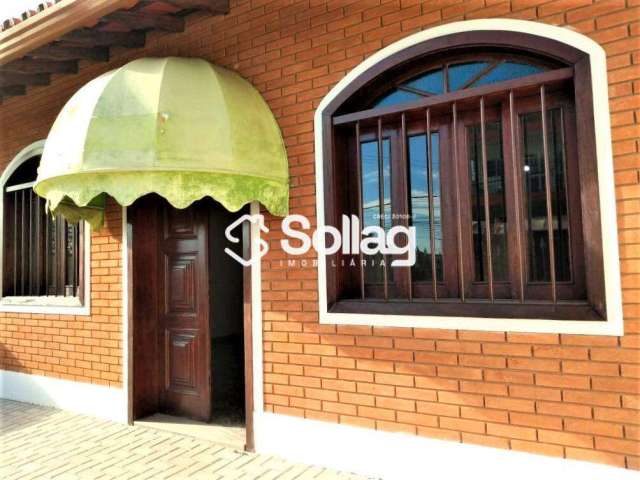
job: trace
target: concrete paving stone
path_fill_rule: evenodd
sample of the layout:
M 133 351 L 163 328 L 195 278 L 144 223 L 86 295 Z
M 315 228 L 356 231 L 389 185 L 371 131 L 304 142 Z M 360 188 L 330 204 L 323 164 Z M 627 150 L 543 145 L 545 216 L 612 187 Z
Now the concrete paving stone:
M 0 480 L 54 479 L 59 480 L 143 480 L 147 479 L 190 480 L 365 480 L 352 474 L 292 463 L 277 457 L 239 451 L 209 441 L 171 432 L 160 431 L 141 425 L 129 426 L 46 407 L 0 399 Z

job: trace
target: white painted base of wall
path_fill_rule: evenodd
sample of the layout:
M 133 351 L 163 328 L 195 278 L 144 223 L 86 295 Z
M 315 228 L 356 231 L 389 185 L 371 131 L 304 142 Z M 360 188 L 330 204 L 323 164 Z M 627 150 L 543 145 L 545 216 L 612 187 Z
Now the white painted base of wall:
M 124 390 L 97 385 L 9 371 L 0 370 L 0 398 L 53 407 L 77 413 L 88 415 L 119 422 L 127 422 L 127 413 L 126 396 Z
M 586 462 L 548 457 L 513 451 L 425 438 L 416 436 L 378 431 L 269 413 L 254 412 L 254 422 L 256 450 L 261 453 L 275 454 L 294 461 L 330 467 L 345 471 L 382 478 L 386 480 L 488 478 L 492 480 L 558 479 L 568 480 L 637 479 L 637 472 Z

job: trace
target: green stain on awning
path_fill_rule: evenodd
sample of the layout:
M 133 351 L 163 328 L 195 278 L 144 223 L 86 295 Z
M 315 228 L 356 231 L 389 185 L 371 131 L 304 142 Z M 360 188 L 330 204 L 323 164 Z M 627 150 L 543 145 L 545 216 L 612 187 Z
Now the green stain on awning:
M 120 205 L 127 206 L 146 193 L 158 193 L 176 208 L 184 208 L 199 199 L 210 196 L 233 212 L 252 201 L 259 201 L 274 215 L 282 216 L 288 213 L 288 162 L 280 130 L 266 102 L 252 85 L 235 73 L 200 59 L 168 57 L 135 60 L 120 68 L 104 74 L 85 85 L 68 101 L 58 116 L 46 141 L 35 187 L 36 192 L 47 199 L 50 209 L 72 220 L 85 219 L 95 227 L 102 224 L 105 193 L 114 198 Z

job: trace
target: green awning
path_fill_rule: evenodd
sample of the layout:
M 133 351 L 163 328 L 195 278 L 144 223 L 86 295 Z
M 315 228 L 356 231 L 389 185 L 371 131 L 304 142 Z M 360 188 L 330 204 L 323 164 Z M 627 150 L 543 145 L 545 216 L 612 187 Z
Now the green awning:
M 284 216 L 288 211 L 288 162 L 280 130 L 269 107 L 256 89 L 237 74 L 200 59 L 170 57 L 137 59 L 89 82 L 70 99 L 59 114 L 46 141 L 34 189 L 38 195 L 46 198 L 49 208 L 73 220 L 85 219 L 95 227 L 102 223 L 105 194 L 111 195 L 120 205 L 128 206 L 141 196 L 152 192 L 161 195 L 177 208 L 184 208 L 200 198 L 210 196 L 234 212 L 250 201 L 260 201 L 273 215 Z

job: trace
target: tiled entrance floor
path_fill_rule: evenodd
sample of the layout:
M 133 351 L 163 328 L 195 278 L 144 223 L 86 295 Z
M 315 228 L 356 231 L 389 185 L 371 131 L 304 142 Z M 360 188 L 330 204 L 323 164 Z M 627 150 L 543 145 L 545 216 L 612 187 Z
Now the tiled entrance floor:
M 298 480 L 356 480 L 362 477 L 310 466 L 291 463 L 272 456 L 245 453 L 207 440 L 140 425 L 130 426 L 66 412 L 51 408 L 0 399 L 0 478 L 9 480 L 44 479 L 76 480 L 81 479 L 198 479 L 219 480 L 223 479 Z
M 245 444 L 245 428 L 236 426 L 226 426 L 205 423 L 183 418 L 162 414 L 154 414 L 154 415 L 135 421 L 135 425 L 163 430 L 179 434 L 193 437 L 208 441 L 235 449 L 242 450 Z

